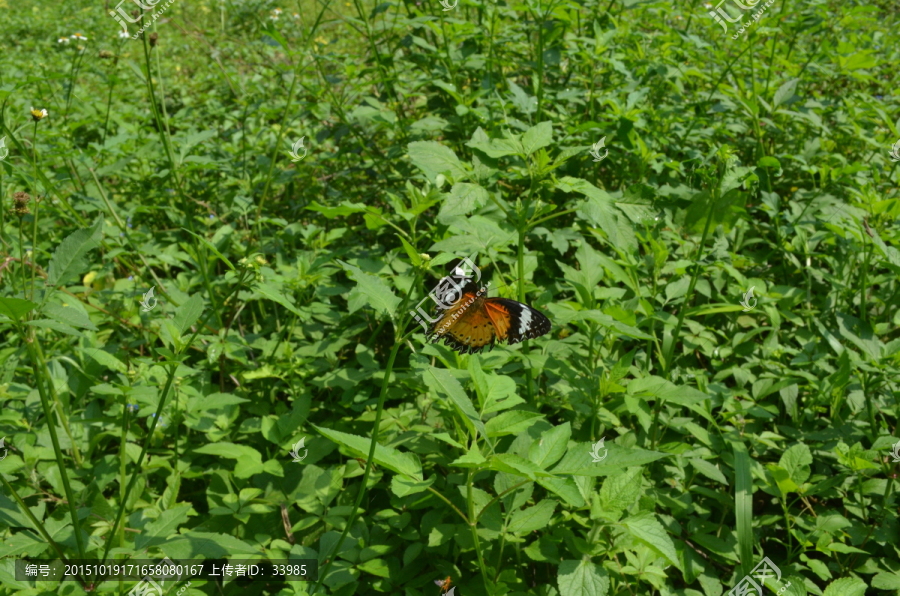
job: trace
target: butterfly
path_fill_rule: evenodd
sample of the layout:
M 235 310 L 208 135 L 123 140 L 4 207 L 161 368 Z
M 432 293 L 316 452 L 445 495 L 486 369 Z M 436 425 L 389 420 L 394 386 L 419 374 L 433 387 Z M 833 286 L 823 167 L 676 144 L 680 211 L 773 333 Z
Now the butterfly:
M 440 586 L 442 594 L 445 596 L 452 596 L 455 591 L 455 587 L 451 589 L 450 587 L 452 583 L 450 575 L 446 579 L 442 580 L 433 580 L 436 585 Z
M 461 296 L 433 324 L 428 334 L 433 343 L 443 338 L 448 346 L 462 354 L 479 352 L 489 343 L 492 350 L 498 338 L 502 341 L 506 340 L 510 345 L 547 334 L 551 328 L 551 322 L 543 313 L 525 304 L 510 299 L 484 296 L 486 289 L 478 290 L 474 282 L 470 281 L 462 288 Z

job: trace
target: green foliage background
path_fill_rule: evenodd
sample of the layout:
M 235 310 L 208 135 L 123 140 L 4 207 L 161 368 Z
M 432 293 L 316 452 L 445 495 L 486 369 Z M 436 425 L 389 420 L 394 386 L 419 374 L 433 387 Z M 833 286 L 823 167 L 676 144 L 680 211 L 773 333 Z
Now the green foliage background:
M 175 1 L 138 40 L 119 38 L 111 3 L 0 1 L 0 132 L 8 153 L 0 163 L 0 432 L 8 452 L 0 464 L 0 595 L 127 593 L 134 581 L 37 583 L 14 578 L 15 559 L 318 559 L 320 582 L 166 583 L 170 594 L 394 594 L 439 596 L 435 581 L 451 576 L 460 596 L 722 596 L 766 556 L 781 569 L 762 589 L 786 596 L 900 593 L 895 456 L 900 395 L 900 174 L 889 150 L 899 138 L 897 5 L 876 1 L 780 0 L 736 39 L 708 15 L 713 6 L 679 1 L 463 0 L 449 11 L 436 2 Z M 467 357 L 427 342 L 409 312 L 447 272 L 450 259 L 473 254 L 493 294 L 527 302 L 549 315 L 554 327 L 545 337 Z M 588 151 L 602 138 L 610 154 L 598 164 Z M 601 438 L 609 455 L 596 464 L 589 453 Z M 749 312 L 739 303 L 751 287 L 758 303 Z M 152 286 L 158 303 L 147 312 L 140 303 Z

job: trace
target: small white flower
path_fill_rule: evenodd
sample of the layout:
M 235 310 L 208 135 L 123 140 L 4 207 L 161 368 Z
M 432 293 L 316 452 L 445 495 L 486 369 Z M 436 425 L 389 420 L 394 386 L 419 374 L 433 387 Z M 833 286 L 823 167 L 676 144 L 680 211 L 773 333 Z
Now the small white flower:
M 63 38 L 58 38 L 58 43 L 67 44 L 69 43 L 69 39 L 65 37 L 61 37 Z
M 75 39 L 81 41 L 86 41 L 89 39 L 80 33 L 76 33 L 70 37 L 72 38 L 70 39 Z
M 117 37 L 126 39 L 130 37 L 129 33 L 125 30 L 120 30 Z
M 713 8 L 713 5 L 710 3 L 706 3 L 705 2 L 704 7 L 708 9 Z

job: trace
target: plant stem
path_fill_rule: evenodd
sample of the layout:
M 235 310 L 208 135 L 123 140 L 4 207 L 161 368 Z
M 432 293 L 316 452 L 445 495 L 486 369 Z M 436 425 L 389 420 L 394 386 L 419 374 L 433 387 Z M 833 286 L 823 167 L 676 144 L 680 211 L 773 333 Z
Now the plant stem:
M 393 368 L 399 349 L 403 345 L 405 336 L 403 332 L 409 320 L 409 316 L 405 314 L 407 305 L 413 292 L 416 288 L 424 270 L 418 269 L 415 277 L 398 311 L 401 313 L 394 335 L 394 344 L 390 353 L 386 367 L 379 396 L 370 444 L 361 486 L 351 514 L 339 539 L 331 553 L 324 560 L 324 565 L 320 571 L 318 580 L 309 594 L 316 594 L 325 578 L 329 569 L 354 523 L 358 514 L 359 508 L 366 492 L 368 479 L 371 471 L 383 409 L 384 402 Z
M 43 366 L 35 348 L 36 337 L 34 327 L 23 333 L 25 345 L 33 364 L 34 378 L 40 397 L 61 478 L 68 503 L 73 530 L 80 559 L 85 559 L 85 553 L 76 504 L 69 480 L 67 468 L 62 453 L 50 404 L 50 400 L 43 383 L 43 377 L 47 374 L 46 367 Z M 52 383 L 52 379 L 46 379 L 47 383 Z
M 470 468 L 468 471 L 466 484 L 467 490 L 467 503 L 470 521 L 469 525 L 473 540 L 486 592 L 489 596 L 492 592 L 490 587 L 493 582 L 489 582 L 487 570 L 485 564 L 481 547 L 477 532 L 477 522 L 474 511 L 473 489 L 473 481 L 476 470 Z

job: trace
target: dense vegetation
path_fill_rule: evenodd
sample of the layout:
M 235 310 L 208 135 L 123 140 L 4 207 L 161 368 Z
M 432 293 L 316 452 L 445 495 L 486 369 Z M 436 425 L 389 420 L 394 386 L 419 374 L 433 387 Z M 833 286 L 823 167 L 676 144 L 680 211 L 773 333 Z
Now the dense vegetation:
M 760 586 L 764 594 L 842 596 L 900 592 L 897 465 L 900 461 L 900 148 L 900 98 L 897 94 L 897 5 L 889 1 L 782 0 L 744 11 L 728 0 L 721 19 L 710 4 L 655 0 L 559 0 L 424 2 L 177 0 L 132 14 L 137 4 L 0 2 L 0 439 L 0 595 L 129 593 L 135 580 L 40 582 L 15 577 L 16 559 L 318 560 L 319 581 L 166 581 L 166 594 L 391 594 L 441 596 L 448 576 L 458 596 L 723 596 L 766 558 L 779 569 Z M 469 254 L 493 296 L 516 299 L 548 315 L 553 328 L 541 337 L 468 356 L 428 340 L 410 312 Z

